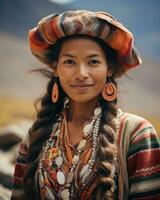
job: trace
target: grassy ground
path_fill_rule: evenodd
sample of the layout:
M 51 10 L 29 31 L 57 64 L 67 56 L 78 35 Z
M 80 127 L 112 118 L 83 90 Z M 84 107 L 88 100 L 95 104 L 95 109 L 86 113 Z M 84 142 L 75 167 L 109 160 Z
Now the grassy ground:
M 34 111 L 35 113 L 34 109 L 33 102 L 30 102 L 23 99 L 17 99 L 1 98 L 0 101 L 0 127 L 1 127 L 10 123 L 13 123 L 24 118 L 31 119 L 33 119 Z M 144 116 L 145 118 L 151 122 L 156 129 L 160 137 L 160 120 L 156 118 L 150 117 L 152 116 L 146 117 Z
M 20 120 L 25 118 L 26 119 L 33 119 L 34 109 L 33 102 L 30 102 L 23 99 L 5 98 L 1 98 L 0 101 L 0 127 L 4 126 L 10 123 L 14 123 Z

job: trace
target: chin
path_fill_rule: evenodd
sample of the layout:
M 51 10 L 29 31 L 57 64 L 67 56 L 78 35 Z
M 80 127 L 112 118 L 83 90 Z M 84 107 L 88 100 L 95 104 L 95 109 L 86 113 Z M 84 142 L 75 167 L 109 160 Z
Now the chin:
M 98 99 L 99 94 L 98 96 L 90 97 L 76 97 L 78 98 L 72 97 L 74 98 L 70 97 L 70 99 L 73 101 L 79 103 L 85 103 L 89 102 L 94 101 L 97 99 Z

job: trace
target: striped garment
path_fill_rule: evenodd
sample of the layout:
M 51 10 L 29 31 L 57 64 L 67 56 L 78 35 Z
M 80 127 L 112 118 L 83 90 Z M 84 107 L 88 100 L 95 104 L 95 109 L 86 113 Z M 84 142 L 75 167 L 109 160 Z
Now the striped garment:
M 120 124 L 117 144 L 119 149 L 120 157 L 120 161 L 118 165 L 119 170 L 120 174 L 118 174 L 118 181 L 120 184 L 118 186 L 118 200 L 123 200 L 127 199 L 132 200 L 160 200 L 160 141 L 156 132 L 152 125 L 148 121 L 141 117 L 132 114 L 119 111 L 119 116 Z M 20 197 L 23 196 L 23 178 L 25 171 L 26 165 L 25 165 L 27 154 L 27 150 L 29 143 L 28 134 L 23 140 L 20 146 L 17 159 L 13 181 L 13 185 L 12 200 L 24 199 Z M 123 186 L 121 183 L 123 181 Z
M 29 41 L 31 50 L 34 56 L 42 62 L 50 66 L 54 63 L 53 62 L 49 55 L 54 50 L 50 47 L 53 45 L 60 39 L 67 36 L 76 35 L 87 35 L 91 37 L 96 37 L 101 39 L 108 45 L 116 51 L 117 55 L 117 61 L 119 64 L 119 66 L 122 66 L 124 71 L 127 71 L 137 66 L 142 62 L 139 54 L 137 50 L 134 46 L 134 40 L 133 35 L 125 26 L 112 16 L 108 13 L 104 12 L 93 12 L 85 10 L 78 10 L 74 11 L 66 11 L 61 14 L 53 14 L 45 17 L 39 21 L 37 26 L 29 31 Z

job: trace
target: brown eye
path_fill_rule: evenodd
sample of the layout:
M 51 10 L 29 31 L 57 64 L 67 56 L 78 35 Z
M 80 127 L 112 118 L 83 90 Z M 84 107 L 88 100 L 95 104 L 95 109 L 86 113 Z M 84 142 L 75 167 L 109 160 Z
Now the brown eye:
M 69 65 L 71 65 L 75 64 L 75 61 L 71 59 L 68 59 L 63 62 L 63 63 Z
M 100 61 L 96 59 L 93 59 L 89 61 L 89 64 L 94 65 L 101 63 L 100 62 Z

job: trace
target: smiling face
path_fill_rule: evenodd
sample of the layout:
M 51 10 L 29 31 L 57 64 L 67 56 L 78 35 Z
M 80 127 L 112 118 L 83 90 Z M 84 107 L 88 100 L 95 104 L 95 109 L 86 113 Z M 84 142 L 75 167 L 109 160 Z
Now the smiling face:
M 62 45 L 61 50 L 59 56 L 56 72 L 59 77 L 62 88 L 69 97 L 71 99 L 76 102 L 84 102 L 91 101 L 97 98 L 102 91 L 106 82 L 107 74 L 108 73 L 107 68 L 108 70 L 107 62 L 105 54 L 99 44 L 97 44 L 94 40 L 86 38 L 73 38 L 65 41 Z

